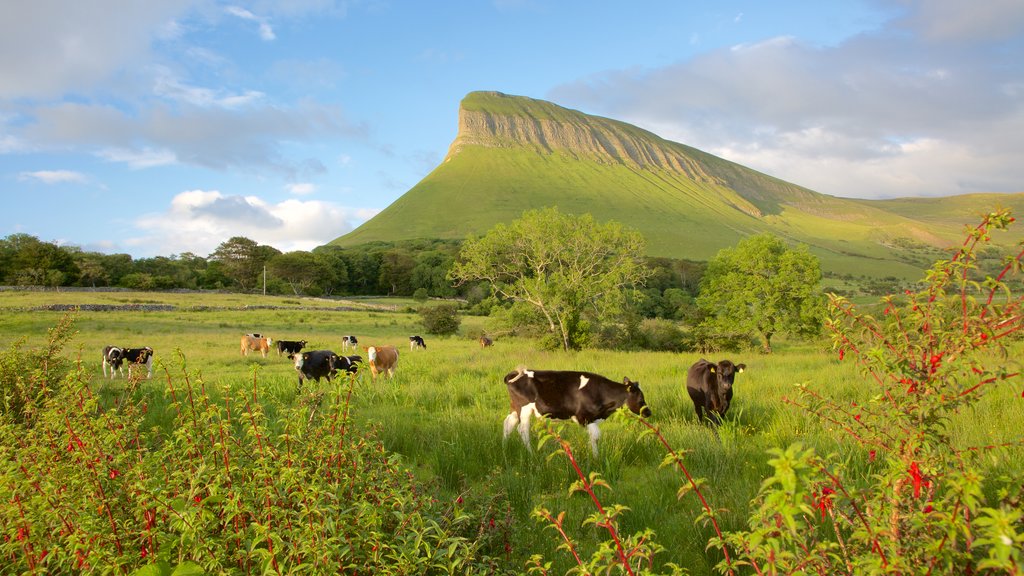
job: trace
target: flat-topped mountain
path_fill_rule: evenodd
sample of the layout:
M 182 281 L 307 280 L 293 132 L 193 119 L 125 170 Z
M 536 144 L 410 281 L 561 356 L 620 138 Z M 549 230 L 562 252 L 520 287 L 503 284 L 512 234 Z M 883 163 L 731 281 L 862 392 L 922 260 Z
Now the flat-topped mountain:
M 597 221 L 616 220 L 639 231 L 646 237 L 650 255 L 705 260 L 749 235 L 765 232 L 808 244 L 827 270 L 857 274 L 917 278 L 942 252 L 963 239 L 963 226 L 978 223 L 980 214 L 1005 205 L 1019 213 L 1024 206 L 1024 194 L 976 194 L 953 197 L 871 201 L 832 197 L 770 176 L 620 121 L 581 113 L 545 101 L 493 92 L 472 92 L 463 99 L 459 111 L 459 130 L 443 162 L 410 190 L 364 225 L 331 243 L 345 246 L 380 240 L 391 241 L 418 238 L 457 238 L 483 234 L 496 224 L 514 220 L 527 210 L 549 206 L 574 214 L 591 213 Z M 1017 232 L 1005 244 L 1021 238 Z

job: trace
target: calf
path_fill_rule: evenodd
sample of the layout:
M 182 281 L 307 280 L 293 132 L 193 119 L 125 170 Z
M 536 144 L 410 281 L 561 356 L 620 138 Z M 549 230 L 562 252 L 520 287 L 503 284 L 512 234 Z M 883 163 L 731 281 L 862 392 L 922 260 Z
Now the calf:
M 361 356 L 357 355 L 352 355 L 350 356 L 339 356 L 336 362 L 336 367 L 340 370 L 344 370 L 349 374 L 356 374 L 358 371 L 358 367 L 363 361 Z
M 106 378 L 108 366 L 111 368 L 110 373 L 110 378 L 114 378 L 114 373 L 121 365 L 121 359 L 122 349 L 119 347 L 108 345 L 103 348 L 102 355 L 102 365 L 104 377 Z
M 294 361 L 294 366 L 298 374 L 298 381 L 297 388 L 301 389 L 304 380 L 312 379 L 318 382 L 324 376 L 329 382 L 336 373 L 338 368 L 342 366 L 342 358 L 330 350 L 317 350 L 290 354 L 289 358 Z
M 486 336 L 481 336 L 479 340 L 479 341 L 481 348 L 484 348 L 489 347 L 493 345 L 493 343 L 492 339 Z
M 422 337 L 417 335 L 409 336 L 410 347 L 410 351 L 418 347 L 425 349 L 426 345 Z
M 153 349 L 149 347 L 135 348 L 123 348 L 112 346 L 106 346 L 103 350 L 103 364 L 104 376 L 107 377 L 107 367 L 110 366 L 110 378 L 114 379 L 115 373 L 120 372 L 123 378 L 124 374 L 123 367 L 126 362 L 128 365 L 128 377 L 131 378 L 133 366 L 146 366 L 147 370 L 147 378 L 151 378 L 152 375 Z
M 378 374 L 385 373 L 389 378 L 393 377 L 399 354 L 397 348 L 391 345 L 384 346 L 373 346 L 366 348 L 367 355 L 372 377 L 375 380 Z
M 598 424 L 623 406 L 644 417 L 650 417 L 651 413 L 638 383 L 626 378 L 620 383 L 590 372 L 572 371 L 532 371 L 522 367 L 504 376 L 510 399 L 510 412 L 504 420 L 504 439 L 508 437 L 514 428 L 518 426 L 519 434 L 529 450 L 530 417 L 534 415 L 565 420 L 570 419 L 587 428 L 593 454 L 597 456 L 597 442 L 600 435 Z
M 277 343 L 277 348 L 279 356 L 286 353 L 290 357 L 294 354 L 300 352 L 307 344 L 306 340 L 297 341 L 279 340 Z
M 734 364 L 728 360 L 722 360 L 717 365 L 702 358 L 689 368 L 687 376 L 687 391 L 694 404 L 698 420 L 704 422 L 706 417 L 708 423 L 719 424 L 729 408 L 733 395 L 733 386 L 735 375 L 745 370 L 745 364 Z
M 246 334 L 241 337 L 240 353 L 247 356 L 250 350 L 259 351 L 262 355 L 265 359 L 269 350 L 272 339 L 258 334 Z
M 357 347 L 358 343 L 357 337 L 353 335 L 346 335 L 342 337 L 342 346 L 344 351 L 348 350 L 350 347 L 354 349 Z

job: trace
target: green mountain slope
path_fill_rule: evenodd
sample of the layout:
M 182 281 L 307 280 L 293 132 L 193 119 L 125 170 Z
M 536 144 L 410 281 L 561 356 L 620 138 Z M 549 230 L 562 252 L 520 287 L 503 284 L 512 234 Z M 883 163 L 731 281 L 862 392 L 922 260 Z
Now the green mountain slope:
M 1024 195 L 969 195 L 953 199 L 853 200 L 823 195 L 678 143 L 671 142 L 632 125 L 563 108 L 549 102 L 491 92 L 473 92 L 460 103 L 459 132 L 442 164 L 380 214 L 331 244 L 346 246 L 381 240 L 388 241 L 418 238 L 457 238 L 482 234 L 498 223 L 512 221 L 528 210 L 553 205 L 565 213 L 590 213 L 599 221 L 614 219 L 645 234 L 650 255 L 705 260 L 749 235 L 768 231 L 811 246 L 826 270 L 862 275 L 916 278 L 944 249 L 962 240 L 963 225 L 977 222 L 976 215 L 997 205 L 1024 206 Z

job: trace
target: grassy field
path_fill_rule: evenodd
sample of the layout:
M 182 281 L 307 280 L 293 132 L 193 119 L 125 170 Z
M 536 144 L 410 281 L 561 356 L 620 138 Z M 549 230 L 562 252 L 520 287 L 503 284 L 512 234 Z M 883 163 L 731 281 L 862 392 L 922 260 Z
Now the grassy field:
M 773 356 L 750 353 L 729 358 L 749 368 L 737 378 L 733 408 L 718 434 L 696 423 L 684 386 L 685 371 L 700 355 L 646 352 L 586 351 L 571 353 L 541 351 L 533 341 L 503 337 L 484 350 L 470 337 L 486 327 L 484 318 L 464 317 L 461 334 L 447 338 L 427 338 L 427 350 L 408 350 L 408 335 L 422 333 L 411 302 L 335 301 L 211 294 L 0 292 L 0 346 L 7 348 L 20 339 L 37 346 L 63 313 L 36 308 L 57 304 L 171 304 L 173 311 L 78 311 L 74 347 L 66 351 L 93 370 L 96 388 L 110 398 L 116 397 L 124 381 L 102 381 L 100 354 L 103 345 L 150 346 L 156 350 L 156 374 L 140 390 L 149 397 L 152 426 L 164 425 L 165 385 L 185 371 L 211 389 L 259 387 L 264 401 L 286 405 L 296 399 L 296 373 L 288 361 L 273 351 L 267 358 L 239 354 L 239 338 L 245 332 L 260 332 L 274 339 L 309 340 L 309 349 L 332 349 L 341 354 L 341 335 L 356 334 L 361 345 L 396 344 L 401 352 L 395 379 L 372 381 L 366 373 L 355 382 L 353 413 L 359 425 L 371 428 L 420 478 L 435 484 L 439 498 L 461 499 L 510 522 L 508 566 L 519 569 L 534 552 L 556 562 L 553 573 L 563 573 L 570 564 L 555 535 L 529 515 L 536 506 L 567 512 L 568 524 L 588 555 L 606 535 L 580 523 L 594 510 L 586 497 L 568 495 L 568 486 L 576 479 L 564 458 L 547 458 L 552 446 L 530 454 L 515 436 L 504 444 L 500 432 L 509 401 L 501 376 L 520 365 L 541 369 L 579 369 L 639 381 L 653 412 L 652 421 L 675 449 L 687 452 L 686 463 L 693 476 L 707 479 L 705 495 L 720 510 L 723 529 L 742 528 L 751 502 L 768 471 L 765 450 L 800 441 L 825 453 L 837 453 L 850 465 L 870 469 L 866 453 L 837 432 L 783 400 L 794 395 L 794 384 L 805 383 L 836 400 L 866 402 L 874 391 L 850 362 L 840 363 L 823 341 L 813 344 L 779 343 Z M 674 562 L 696 574 L 707 574 L 720 558 L 717 550 L 704 551 L 712 528 L 694 522 L 701 509 L 693 495 L 676 499 L 682 480 L 677 470 L 659 467 L 665 451 L 633 421 L 617 419 L 603 424 L 599 458 L 590 454 L 584 429 L 569 424 L 561 428 L 586 472 L 599 471 L 614 489 L 600 494 L 606 503 L 629 506 L 619 528 L 629 533 L 652 527 L 664 550 L 657 563 Z M 950 424 L 963 446 L 1019 440 L 1024 418 L 1019 386 L 999 389 Z M 986 457 L 987 474 L 1024 466 L 1022 455 L 994 450 Z

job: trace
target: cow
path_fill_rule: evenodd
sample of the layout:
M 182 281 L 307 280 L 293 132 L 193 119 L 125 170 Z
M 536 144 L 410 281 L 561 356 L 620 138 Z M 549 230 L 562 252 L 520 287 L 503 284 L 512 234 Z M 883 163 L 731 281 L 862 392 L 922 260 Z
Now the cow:
M 386 374 L 389 378 L 393 378 L 399 354 L 397 348 L 391 344 L 384 346 L 373 346 L 365 348 L 367 355 L 372 377 L 375 381 L 378 374 Z
M 580 371 L 528 370 L 523 366 L 504 376 L 510 399 L 510 411 L 504 421 L 504 440 L 516 426 L 523 441 L 529 451 L 530 419 L 532 415 L 564 420 L 570 419 L 587 428 L 593 454 L 597 456 L 597 442 L 600 435 L 598 424 L 623 406 L 645 418 L 650 417 L 651 413 L 638 382 L 632 381 L 627 377 L 620 383 L 594 373 Z
M 358 346 L 358 341 L 356 336 L 352 335 L 346 335 L 342 337 L 342 345 L 343 351 L 347 351 L 350 347 L 354 349 Z
M 110 345 L 103 347 L 102 356 L 102 365 L 104 377 L 106 378 L 108 366 L 111 368 L 110 373 L 110 378 L 112 379 L 116 370 L 120 367 L 122 350 L 120 347 Z
M 479 340 L 479 341 L 481 348 L 484 348 L 489 347 L 493 345 L 493 343 L 492 339 L 486 336 L 481 336 Z
M 426 345 L 422 337 L 418 335 L 414 335 L 409 337 L 410 346 L 410 350 L 413 350 L 418 347 L 425 349 Z
M 264 359 L 266 357 L 272 342 L 271 338 L 263 336 L 259 334 L 246 334 L 241 337 L 240 346 L 240 353 L 248 357 L 249 350 L 259 351 Z
M 330 350 L 316 350 L 312 351 L 293 353 L 288 356 L 294 363 L 294 367 L 298 373 L 298 381 L 297 388 L 301 389 L 303 381 L 310 379 L 317 381 L 324 377 L 330 382 L 341 364 L 341 357 Z
M 152 366 L 154 350 L 150 347 L 134 348 L 125 348 L 113 346 L 106 346 L 103 350 L 103 364 L 104 376 L 107 377 L 107 367 L 110 366 L 110 378 L 114 379 L 115 373 L 120 372 L 123 377 L 124 375 L 123 367 L 126 362 L 128 365 L 128 377 L 131 378 L 132 366 L 146 366 L 147 370 L 147 378 L 151 378 L 152 374 Z
M 350 375 L 358 373 L 358 367 L 363 361 L 362 357 L 358 355 L 351 355 L 349 356 L 339 356 L 335 366 L 340 370 L 344 370 Z
M 700 359 L 689 368 L 687 375 L 687 391 L 694 405 L 698 421 L 719 424 L 729 408 L 733 395 L 733 385 L 736 374 L 743 372 L 746 368 L 745 364 L 735 364 L 728 360 L 723 360 L 715 364 L 704 359 Z
M 277 348 L 279 356 L 286 353 L 290 358 L 292 354 L 300 352 L 307 344 L 308 342 L 304 340 L 298 341 L 279 340 L 277 343 Z

